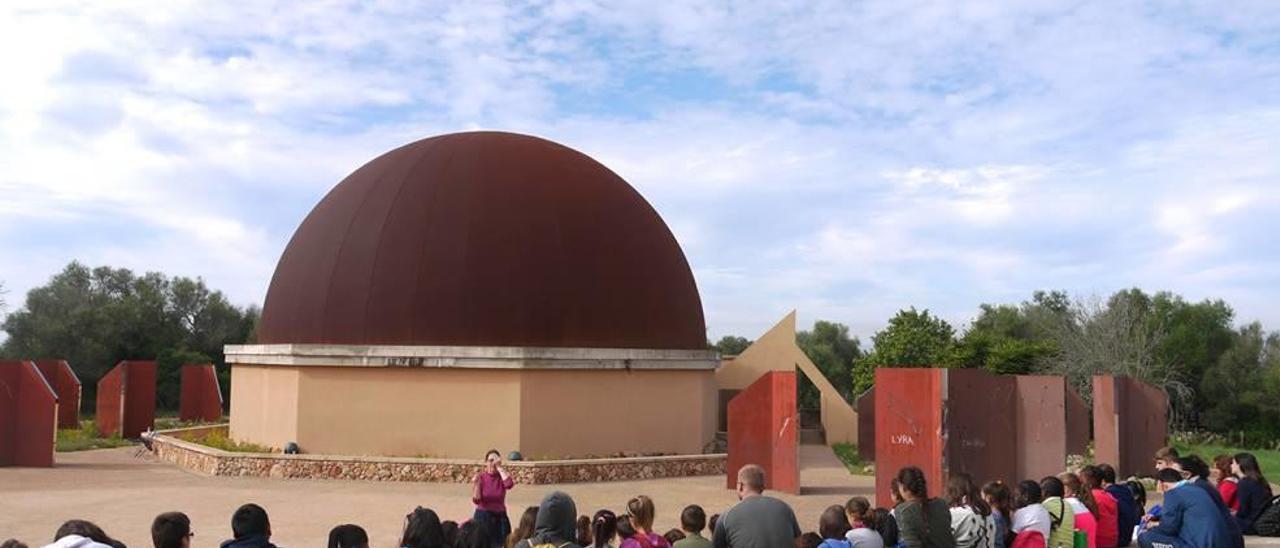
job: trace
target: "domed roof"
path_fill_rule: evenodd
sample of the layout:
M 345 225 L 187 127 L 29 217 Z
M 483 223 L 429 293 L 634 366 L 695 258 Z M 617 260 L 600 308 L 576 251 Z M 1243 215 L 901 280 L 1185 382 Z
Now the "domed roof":
M 498 132 L 473 132 L 438 136 L 411 143 L 377 157 L 345 178 L 308 214 L 283 253 L 268 291 L 257 336 L 259 343 L 705 349 L 705 323 L 695 281 L 679 245 L 657 212 L 623 179 L 585 154 L 537 137 Z

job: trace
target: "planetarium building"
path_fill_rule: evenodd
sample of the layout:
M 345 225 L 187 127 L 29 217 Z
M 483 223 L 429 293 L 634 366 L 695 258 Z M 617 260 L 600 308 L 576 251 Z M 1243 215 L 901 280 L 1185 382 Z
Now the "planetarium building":
M 341 181 L 306 217 L 283 253 L 267 292 L 256 344 L 227 346 L 227 361 L 232 364 L 231 437 L 280 449 L 292 441 L 307 453 L 480 458 L 487 449 L 518 450 L 530 459 L 557 459 L 641 453 L 699 454 L 714 435 L 716 412 L 715 353 L 707 350 L 703 312 L 694 278 L 679 245 L 657 212 L 622 178 L 586 155 L 541 138 L 500 132 L 476 132 L 437 136 L 412 143 L 378 156 Z

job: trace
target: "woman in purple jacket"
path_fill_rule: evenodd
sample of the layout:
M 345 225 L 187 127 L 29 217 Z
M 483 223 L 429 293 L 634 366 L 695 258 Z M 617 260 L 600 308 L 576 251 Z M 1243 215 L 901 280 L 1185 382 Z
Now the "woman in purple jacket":
M 514 487 L 514 481 L 501 466 L 501 454 L 495 449 L 486 453 L 484 469 L 473 478 L 473 492 L 472 500 L 476 507 L 473 520 L 482 525 L 490 532 L 489 538 L 494 540 L 492 546 L 496 548 L 502 546 L 502 542 L 511 532 L 511 525 L 506 511 L 505 498 L 507 491 Z

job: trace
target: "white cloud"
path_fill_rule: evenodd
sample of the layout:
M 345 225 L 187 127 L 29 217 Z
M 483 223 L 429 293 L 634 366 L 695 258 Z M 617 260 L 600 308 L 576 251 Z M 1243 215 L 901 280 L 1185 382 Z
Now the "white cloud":
M 1092 293 L 1135 285 L 1231 298 L 1243 311 L 1280 326 L 1274 246 L 1263 239 L 1275 230 L 1280 169 L 1280 56 L 1272 48 L 1280 17 L 1266 2 L 1161 6 L 1043 2 L 820 2 L 718 5 L 698 2 L 580 2 L 363 3 L 31 2 L 0 7 L 0 256 L 0 277 L 11 290 L 11 304 L 71 258 L 202 276 L 243 303 L 260 301 L 281 248 L 307 208 L 344 175 L 382 151 L 428 134 L 472 128 L 508 129 L 545 135 L 591 154 L 632 182 L 666 217 L 697 271 L 712 334 L 756 334 L 788 310 L 846 322 L 866 336 L 899 307 L 931 307 L 960 324 L 982 301 L 1023 299 L 1032 289 L 1058 287 Z

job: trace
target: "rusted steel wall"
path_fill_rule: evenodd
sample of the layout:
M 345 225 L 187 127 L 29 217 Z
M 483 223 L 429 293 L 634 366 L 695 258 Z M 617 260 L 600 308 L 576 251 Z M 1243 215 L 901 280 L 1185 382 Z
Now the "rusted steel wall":
M 941 489 L 951 473 L 962 472 L 969 473 L 979 485 L 993 479 L 1008 479 L 1017 469 L 1017 423 L 1015 410 L 1016 384 L 1014 376 L 994 375 L 978 369 L 949 369 L 941 371 L 946 380 L 944 396 L 946 400 L 944 422 L 945 453 L 943 457 L 943 474 L 939 479 L 929 478 L 930 484 L 937 483 Z
M 95 422 L 101 436 L 106 436 L 120 435 L 124 416 L 125 384 L 125 362 L 121 362 L 114 367 L 98 380 L 96 396 Z
M 1119 444 L 1119 430 L 1116 381 L 1114 377 L 1109 375 L 1095 375 L 1092 380 L 1093 396 L 1093 435 L 1095 444 L 1094 461 L 1101 463 L 1114 463 L 1119 462 L 1120 449 Z
M 796 397 L 796 373 L 792 371 L 771 371 L 762 376 L 730 401 L 728 409 L 728 432 L 727 487 L 736 488 L 738 471 L 747 464 L 758 464 L 766 470 L 766 488 L 798 495 L 800 489 L 799 470 L 799 421 Z
M 127 361 L 125 397 L 124 412 L 124 419 L 122 425 L 122 435 L 126 438 L 137 438 L 145 431 L 152 428 L 154 423 L 156 400 L 157 367 L 155 361 Z
M 945 484 L 943 478 L 943 369 L 877 368 L 875 375 L 876 396 L 875 407 L 876 502 L 877 506 L 892 507 L 890 484 L 899 469 L 906 466 L 918 466 L 925 472 L 931 497 L 942 493 Z
M 53 388 L 57 395 L 59 404 L 58 419 L 58 429 L 73 429 L 79 427 L 79 411 L 82 394 L 82 384 L 68 363 L 64 360 L 48 360 L 36 360 L 35 364 Z
M 0 361 L 0 465 L 51 467 L 54 461 L 58 401 L 55 393 L 35 364 L 28 361 Z
M 1068 455 L 1083 455 L 1087 454 L 1090 437 L 1091 422 L 1089 409 L 1085 401 L 1068 385 L 1065 390 L 1066 394 L 1065 400 L 1066 410 L 1066 450 Z
M 100 433 L 105 436 L 116 435 L 131 439 L 139 437 L 141 433 L 153 427 L 156 401 L 156 363 L 152 361 L 122 361 L 99 380 L 96 407 L 97 414 L 95 418 Z
M 1016 376 L 1017 395 L 1016 400 L 1017 438 L 1016 450 L 1018 463 L 1016 478 L 1038 480 L 1046 476 L 1058 474 L 1064 470 L 1067 444 L 1067 420 L 1065 379 L 1060 376 Z
M 1095 461 L 1112 464 L 1121 476 L 1149 474 L 1154 452 L 1167 443 L 1167 419 L 1168 403 L 1166 395 L 1158 388 L 1127 377 L 1093 376 L 1094 398 L 1094 419 Z
M 1155 452 L 1167 443 L 1168 423 L 1168 402 L 1166 394 L 1160 388 L 1129 378 L 1121 378 L 1116 380 L 1122 389 L 1122 397 L 1119 401 L 1121 412 L 1120 419 L 1120 455 L 1115 465 L 1119 474 L 1125 476 L 1151 473 L 1151 464 Z
M 218 380 L 214 366 L 210 364 L 202 364 L 198 365 L 186 364 L 181 367 L 181 385 L 179 419 L 185 421 L 196 421 L 215 422 L 222 418 L 223 404 Z
M 875 461 L 875 390 L 874 385 L 857 398 L 855 404 L 858 415 L 858 448 L 860 458 L 864 461 Z

